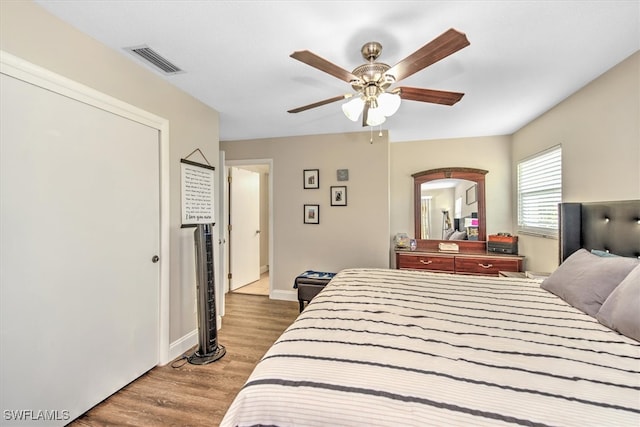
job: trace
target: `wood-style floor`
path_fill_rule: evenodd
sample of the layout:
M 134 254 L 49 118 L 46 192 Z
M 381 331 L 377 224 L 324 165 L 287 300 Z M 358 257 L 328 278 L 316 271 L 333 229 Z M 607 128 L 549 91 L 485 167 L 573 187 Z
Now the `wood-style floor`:
M 259 280 L 256 281 L 232 291 L 236 294 L 240 293 L 242 294 L 261 295 L 269 295 L 269 282 L 270 278 L 269 276 L 269 272 L 261 273 Z
M 234 398 L 260 359 L 271 345 L 299 314 L 297 302 L 269 300 L 266 296 L 235 294 L 231 293 L 226 295 L 226 311 L 218 337 L 218 342 L 226 348 L 226 355 L 218 361 L 202 366 L 187 364 L 174 369 L 171 364 L 153 369 L 87 412 L 72 423 L 71 427 L 99 426 L 217 426 Z

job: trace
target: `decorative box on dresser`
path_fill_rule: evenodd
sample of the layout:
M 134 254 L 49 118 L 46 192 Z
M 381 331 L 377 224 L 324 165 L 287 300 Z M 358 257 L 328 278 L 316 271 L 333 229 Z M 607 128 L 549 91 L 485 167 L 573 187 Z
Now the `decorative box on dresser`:
M 457 274 L 498 276 L 500 271 L 519 272 L 523 271 L 524 256 L 496 254 L 484 252 L 455 253 L 415 250 L 395 250 L 396 259 L 396 269 L 414 269 Z

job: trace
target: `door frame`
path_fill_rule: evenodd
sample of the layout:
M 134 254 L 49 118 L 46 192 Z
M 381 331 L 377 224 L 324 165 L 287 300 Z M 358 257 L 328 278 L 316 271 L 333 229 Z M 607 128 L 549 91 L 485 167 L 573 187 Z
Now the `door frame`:
M 273 262 L 273 243 L 274 239 L 273 230 L 273 159 L 264 158 L 260 159 L 230 160 L 225 160 L 225 169 L 229 167 L 253 165 L 268 165 L 269 169 L 268 184 L 269 195 L 268 210 L 268 219 L 269 239 L 268 243 L 269 257 L 269 274 L 270 278 L 274 277 L 275 266 Z M 228 218 L 230 208 L 229 203 L 225 203 L 224 210 L 225 218 Z M 273 280 L 269 280 L 269 297 L 271 298 L 273 291 Z M 230 245 L 228 230 L 225 230 L 225 235 Z M 228 281 L 226 281 L 224 285 L 225 290 L 229 290 Z M 225 186 L 225 191 L 228 201 L 228 186 Z M 224 303 L 224 298 L 222 302 Z
M 170 232 L 170 208 L 169 197 L 170 193 L 169 172 L 170 165 L 169 156 L 169 120 L 153 114 L 41 67 L 31 63 L 0 49 L 0 73 L 5 74 L 12 77 L 106 111 L 147 126 L 157 130 L 159 134 L 160 207 L 159 252 L 160 259 L 159 272 L 159 310 L 158 329 L 159 333 L 158 342 L 158 364 L 163 365 L 170 362 L 170 329 L 169 324 L 170 302 L 170 246 L 169 242 Z

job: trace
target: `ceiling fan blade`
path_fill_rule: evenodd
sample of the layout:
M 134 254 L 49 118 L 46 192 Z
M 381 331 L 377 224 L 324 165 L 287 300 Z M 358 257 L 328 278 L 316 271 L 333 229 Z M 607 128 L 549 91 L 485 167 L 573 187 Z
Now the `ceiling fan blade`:
M 348 83 L 354 80 L 359 80 L 356 76 L 350 72 L 336 65 L 313 53 L 307 50 L 297 51 L 289 56 L 298 60 L 319 70 L 334 76 Z
M 451 106 L 458 102 L 464 95 L 464 93 L 453 92 L 409 87 L 400 87 L 395 90 L 399 90 L 399 94 L 402 99 L 415 101 L 426 102 Z
M 335 102 L 340 100 L 347 99 L 353 96 L 352 94 L 345 94 L 347 95 L 342 95 L 334 97 L 320 101 L 300 107 L 287 111 L 290 113 L 297 113 L 324 105 Z
M 448 56 L 469 45 L 470 43 L 465 34 L 452 28 L 448 30 L 389 69 L 386 73 L 395 77 L 396 82 L 407 77 Z

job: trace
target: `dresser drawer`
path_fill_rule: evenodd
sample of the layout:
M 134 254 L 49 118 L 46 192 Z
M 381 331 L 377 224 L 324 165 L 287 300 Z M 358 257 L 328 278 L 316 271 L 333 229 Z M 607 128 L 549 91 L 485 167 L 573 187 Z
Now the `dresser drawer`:
M 476 274 L 498 276 L 500 271 L 520 271 L 521 267 L 519 259 L 514 259 L 482 257 L 456 257 L 455 262 L 455 272 L 463 274 Z
M 454 273 L 454 257 L 444 256 L 415 255 L 413 254 L 398 254 L 398 268 L 403 269 L 415 269 Z

